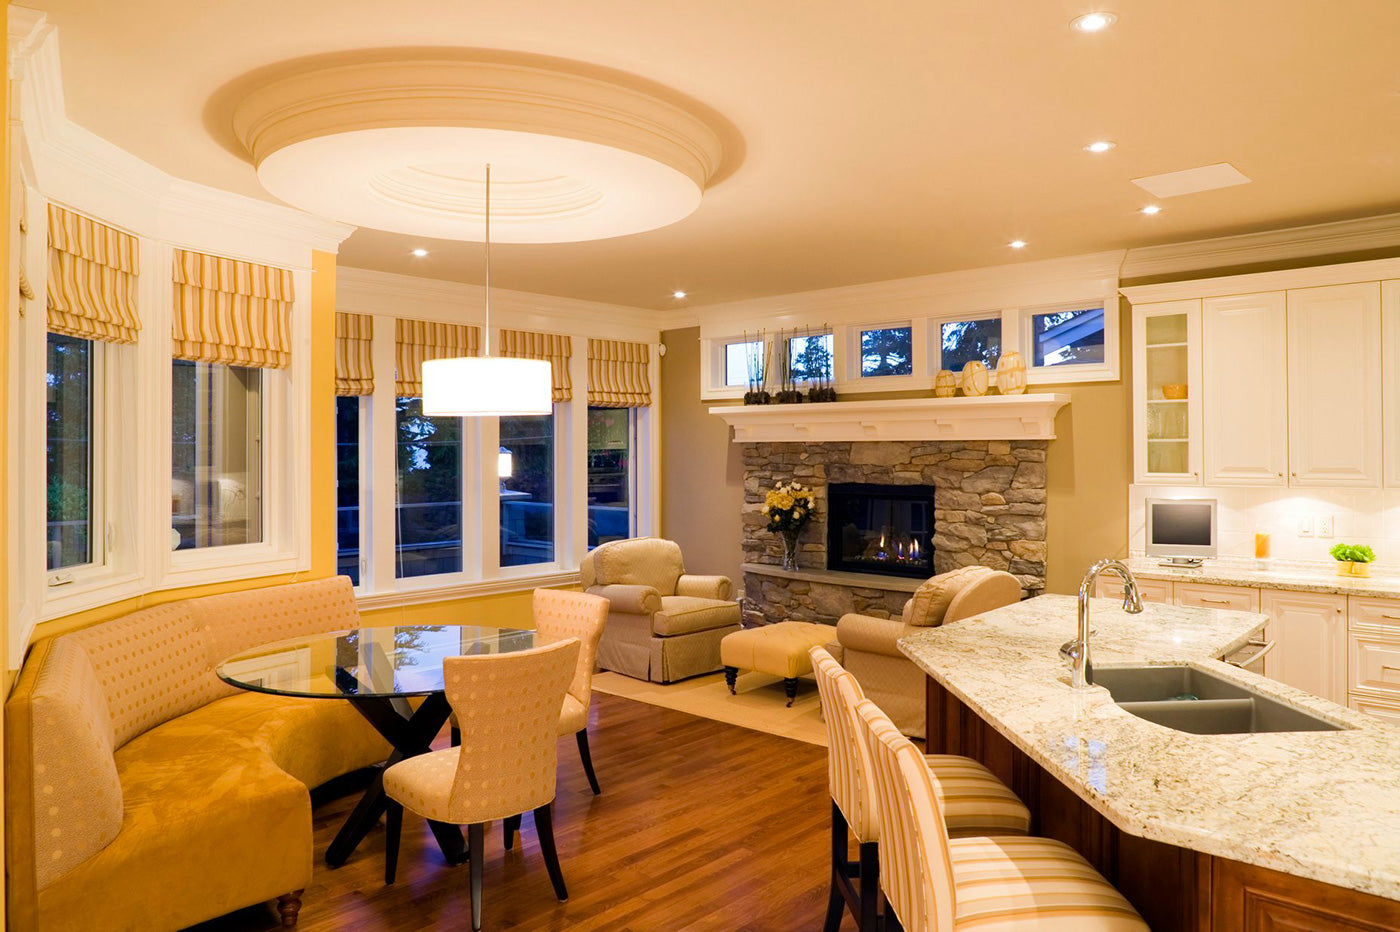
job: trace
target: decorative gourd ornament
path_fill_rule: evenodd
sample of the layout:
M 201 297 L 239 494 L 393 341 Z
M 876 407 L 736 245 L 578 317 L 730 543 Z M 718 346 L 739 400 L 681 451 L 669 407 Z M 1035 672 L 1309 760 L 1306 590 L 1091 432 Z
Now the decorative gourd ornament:
M 941 370 L 936 374 L 934 389 L 934 396 L 942 398 L 955 397 L 958 383 L 956 374 L 949 370 Z
M 989 381 L 989 376 L 987 368 L 982 362 L 973 360 L 966 363 L 962 370 L 961 385 L 964 395 L 972 397 L 985 395 L 988 389 Z
M 996 382 L 1001 395 L 1012 395 L 1024 393 L 1027 387 L 1027 380 L 1025 363 L 1019 352 L 1009 351 L 1001 355 L 996 372 Z

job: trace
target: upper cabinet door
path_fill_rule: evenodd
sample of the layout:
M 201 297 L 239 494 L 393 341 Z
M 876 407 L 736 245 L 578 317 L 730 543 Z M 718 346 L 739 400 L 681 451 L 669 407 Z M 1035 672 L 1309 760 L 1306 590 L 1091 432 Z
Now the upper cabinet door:
M 1383 374 L 1384 396 L 1382 407 L 1385 414 L 1384 441 L 1385 486 L 1400 489 L 1400 281 L 1385 281 L 1381 285 L 1383 344 Z
M 1380 487 L 1382 475 L 1382 378 L 1380 282 L 1371 282 L 1291 290 L 1287 291 L 1289 436 L 1290 486 Z
M 1203 377 L 1204 464 L 1207 484 L 1285 485 L 1288 464 L 1287 333 L 1284 291 L 1206 299 L 1203 303 Z
M 1179 484 L 1200 484 L 1202 471 L 1201 433 L 1201 300 L 1188 300 L 1134 306 L 1133 327 L 1134 365 L 1134 429 L 1136 474 L 1138 483 Z

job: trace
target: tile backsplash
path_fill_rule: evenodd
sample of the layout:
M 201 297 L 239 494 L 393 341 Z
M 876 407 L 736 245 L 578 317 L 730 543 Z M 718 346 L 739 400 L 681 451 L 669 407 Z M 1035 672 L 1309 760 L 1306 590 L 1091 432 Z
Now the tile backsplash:
M 1145 500 L 1149 498 L 1212 498 L 1218 500 L 1218 557 L 1233 562 L 1254 559 L 1254 536 L 1257 531 L 1271 533 L 1272 557 L 1274 562 L 1332 564 L 1328 551 L 1336 543 L 1369 544 L 1376 553 L 1375 571 L 1388 575 L 1400 574 L 1400 490 L 1258 488 L 1134 485 L 1129 486 L 1129 550 L 1132 555 L 1142 555 L 1145 543 Z M 1322 518 L 1332 518 L 1333 526 L 1331 537 L 1317 537 L 1316 526 Z M 1300 520 L 1312 519 L 1315 536 L 1302 538 L 1298 532 Z

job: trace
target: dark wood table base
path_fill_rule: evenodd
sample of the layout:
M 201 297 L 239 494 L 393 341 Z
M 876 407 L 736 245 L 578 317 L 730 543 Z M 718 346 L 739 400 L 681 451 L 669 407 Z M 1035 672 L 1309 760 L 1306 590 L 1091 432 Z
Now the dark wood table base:
M 1400 902 L 1143 838 L 1121 831 L 930 677 L 927 700 L 927 753 L 961 754 L 979 760 L 1016 792 L 1031 810 L 1033 833 L 1062 841 L 1077 850 L 1137 908 L 1154 932 L 1394 932 L 1400 928 Z
M 359 843 L 380 820 L 387 808 L 387 798 L 383 789 L 383 771 L 399 761 L 428 752 L 434 740 L 448 720 L 451 710 L 444 693 L 432 693 L 415 711 L 405 699 L 396 697 L 353 696 L 348 700 L 395 749 L 378 770 L 358 803 L 327 849 L 324 860 L 332 868 L 340 867 L 346 862 Z M 460 827 L 429 820 L 429 825 L 448 864 L 454 865 L 467 861 L 467 853 Z

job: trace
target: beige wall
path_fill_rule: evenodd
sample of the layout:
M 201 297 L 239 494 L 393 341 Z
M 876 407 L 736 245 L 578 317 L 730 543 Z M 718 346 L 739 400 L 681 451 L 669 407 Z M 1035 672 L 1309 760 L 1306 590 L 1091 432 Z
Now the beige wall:
M 1057 438 L 1049 448 L 1047 524 L 1048 544 L 1047 588 L 1050 592 L 1073 593 L 1088 565 L 1105 556 L 1126 556 L 1127 490 L 1132 477 L 1130 315 L 1125 301 L 1120 306 L 1122 371 L 1118 382 L 1055 386 L 1037 386 L 1037 390 L 1069 393 L 1071 401 L 1056 418 Z M 681 543 L 688 571 L 729 574 L 739 584 L 743 479 L 739 451 L 723 421 L 709 414 L 700 400 L 700 334 L 699 327 L 666 331 L 662 335 L 667 354 L 662 359 L 662 471 L 663 492 L 662 535 Z M 892 393 L 859 396 L 868 399 L 901 396 Z
M 730 441 L 728 425 L 720 418 L 710 415 L 700 400 L 700 329 L 696 327 L 662 332 L 662 341 L 666 351 L 661 360 L 662 425 L 661 434 L 662 490 L 661 535 L 680 544 L 688 572 L 727 575 L 741 586 L 740 512 L 743 501 L 743 477 L 738 445 Z

